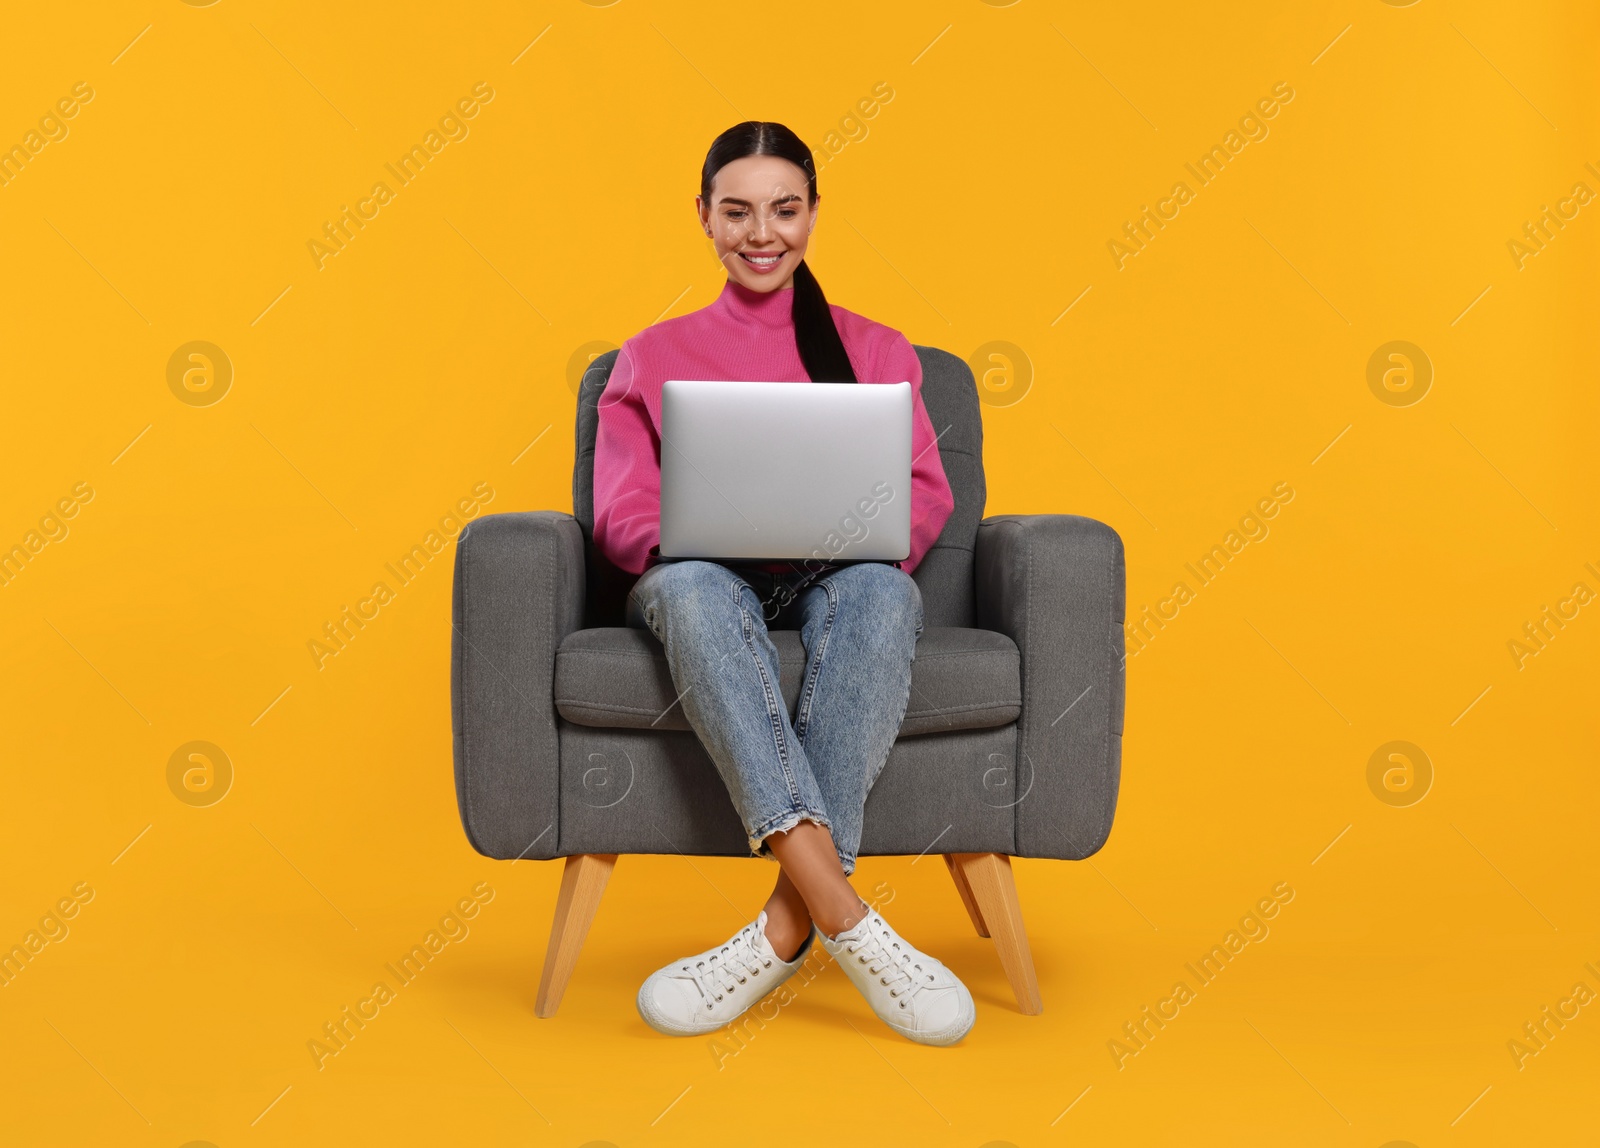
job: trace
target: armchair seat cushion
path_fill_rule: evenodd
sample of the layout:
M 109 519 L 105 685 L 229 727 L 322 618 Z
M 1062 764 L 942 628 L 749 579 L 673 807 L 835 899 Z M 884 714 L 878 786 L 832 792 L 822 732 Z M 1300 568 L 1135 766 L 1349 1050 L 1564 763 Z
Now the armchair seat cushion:
M 590 727 L 690 730 L 659 641 L 647 630 L 619 627 L 576 630 L 561 641 L 555 661 L 554 691 L 557 713 L 569 722 Z M 982 629 L 930 626 L 920 635 L 913 664 L 910 698 L 900 732 L 901 737 L 1004 726 L 1016 721 L 1021 711 L 1020 657 L 1015 643 L 1002 633 Z M 795 711 L 807 659 L 798 630 L 772 630 L 771 637 L 780 657 L 780 688 L 792 718 Z

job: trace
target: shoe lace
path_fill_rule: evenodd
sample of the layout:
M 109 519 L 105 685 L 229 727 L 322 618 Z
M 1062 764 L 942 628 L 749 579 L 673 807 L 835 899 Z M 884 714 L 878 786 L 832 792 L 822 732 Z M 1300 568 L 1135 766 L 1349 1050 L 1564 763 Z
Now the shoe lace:
M 891 998 L 896 998 L 900 1008 L 904 1009 L 916 993 L 936 983 L 936 976 L 931 966 L 922 959 L 915 958 L 909 945 L 891 931 L 887 923 L 873 913 L 865 938 L 858 942 L 847 946 L 847 951 L 868 967 L 869 973 L 879 976 L 881 984 L 888 986 Z
M 754 924 L 742 930 L 708 957 L 696 961 L 693 967 L 685 966 L 704 998 L 706 1008 L 710 1009 L 727 994 L 735 991 L 751 977 L 758 977 L 763 968 L 770 966 L 770 960 L 764 959 L 757 953 L 752 942 Z

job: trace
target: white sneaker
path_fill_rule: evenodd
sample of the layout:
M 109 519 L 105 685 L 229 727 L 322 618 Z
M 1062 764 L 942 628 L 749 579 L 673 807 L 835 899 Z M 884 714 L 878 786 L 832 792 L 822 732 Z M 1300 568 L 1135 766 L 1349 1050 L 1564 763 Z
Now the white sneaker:
M 731 1022 L 798 971 L 818 934 L 815 924 L 792 961 L 785 961 L 776 954 L 765 934 L 767 915 L 764 909 L 755 921 L 747 925 L 725 943 L 694 956 L 671 963 L 648 977 L 639 990 L 636 1003 L 639 1014 L 653 1029 L 668 1035 L 690 1036 L 712 1032 Z
M 832 938 L 819 931 L 819 940 L 862 994 L 881 1021 L 910 1040 L 923 1044 L 948 1045 L 962 1039 L 975 1023 L 976 1011 L 970 992 L 947 966 L 912 946 L 895 932 L 877 911 L 871 909 L 856 925 Z

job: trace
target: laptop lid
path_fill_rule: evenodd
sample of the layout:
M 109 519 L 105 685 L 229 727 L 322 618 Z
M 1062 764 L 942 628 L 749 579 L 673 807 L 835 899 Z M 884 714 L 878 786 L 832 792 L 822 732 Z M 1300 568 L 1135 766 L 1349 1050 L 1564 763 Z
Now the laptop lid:
M 667 380 L 662 388 L 660 552 L 664 557 L 761 560 L 901 560 L 909 556 L 913 401 L 911 383 L 841 385 L 812 383 Z

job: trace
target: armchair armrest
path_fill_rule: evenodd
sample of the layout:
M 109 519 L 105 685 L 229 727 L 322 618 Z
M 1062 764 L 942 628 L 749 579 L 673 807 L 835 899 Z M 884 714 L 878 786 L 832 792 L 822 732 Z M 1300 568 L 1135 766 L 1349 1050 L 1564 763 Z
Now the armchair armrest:
M 477 851 L 489 857 L 547 859 L 558 855 L 559 751 L 553 693 L 555 653 L 563 638 L 582 624 L 585 595 L 584 541 L 577 519 L 565 513 L 543 511 L 487 515 L 471 523 L 458 539 L 454 571 L 451 682 L 455 778 L 459 812 L 469 841 Z
M 985 518 L 978 529 L 975 557 L 977 625 L 1007 634 L 1021 653 L 1022 711 L 1018 723 L 1016 841 L 1018 856 L 1081 859 L 1099 850 L 1110 832 L 1119 787 L 1125 680 L 1125 561 L 1122 540 L 1112 528 L 1089 518 L 1066 515 L 1011 515 Z

